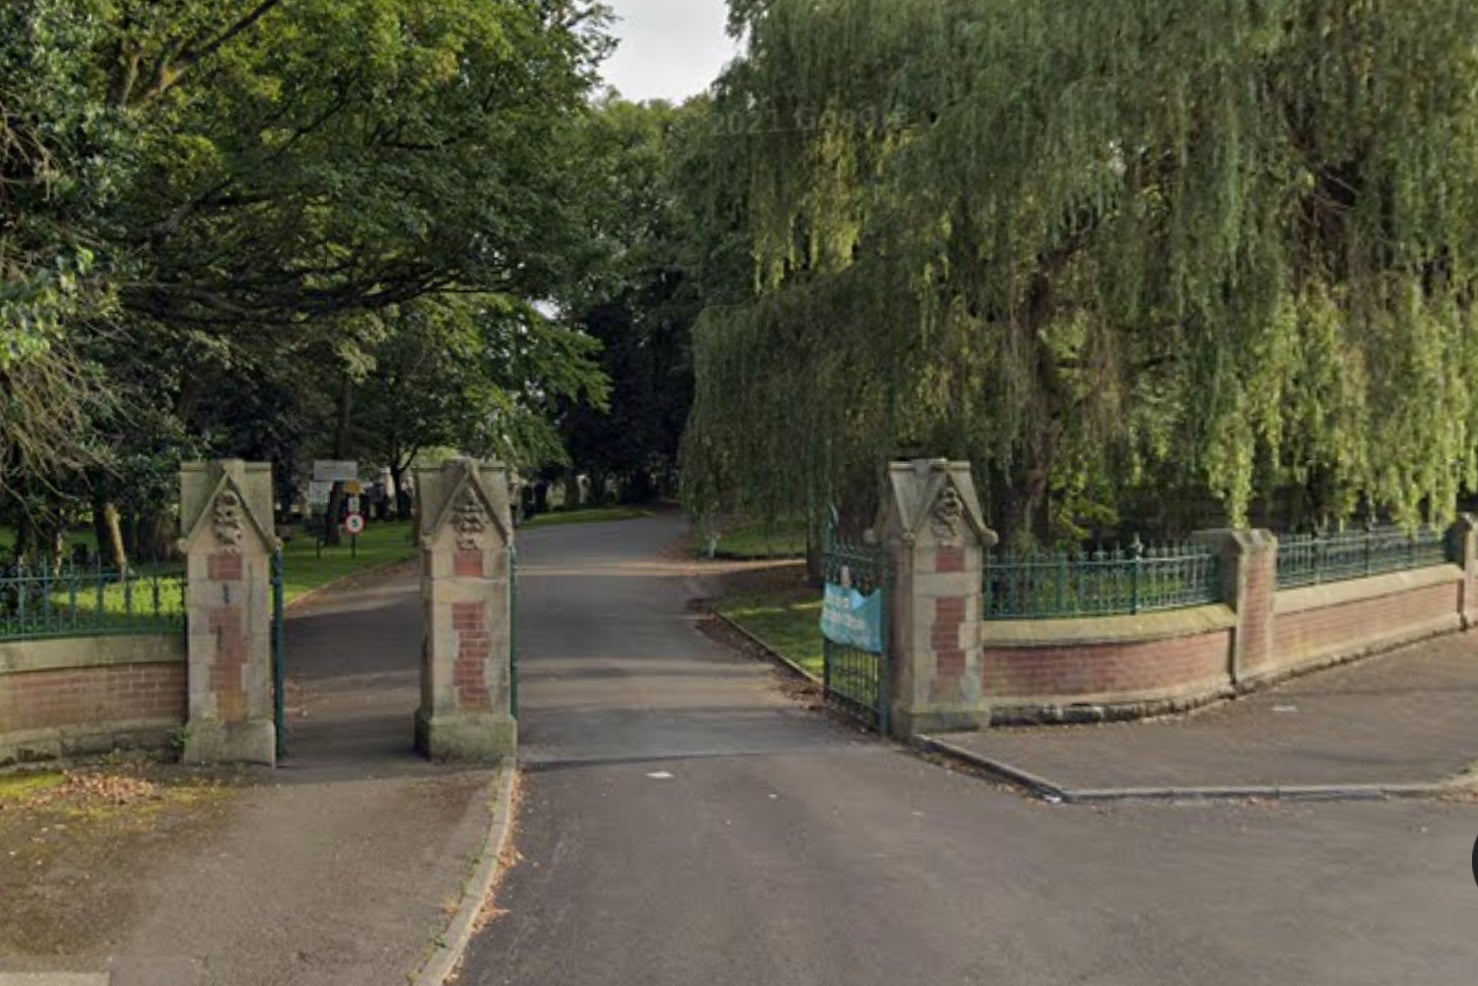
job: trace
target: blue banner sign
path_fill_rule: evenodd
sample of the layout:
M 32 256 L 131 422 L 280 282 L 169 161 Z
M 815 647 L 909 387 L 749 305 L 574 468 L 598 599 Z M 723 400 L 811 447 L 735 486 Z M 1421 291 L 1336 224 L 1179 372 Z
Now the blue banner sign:
M 876 654 L 882 654 L 884 650 L 882 636 L 882 593 L 877 591 L 865 596 L 858 590 L 834 584 L 826 584 L 820 628 L 825 638 L 837 644 Z

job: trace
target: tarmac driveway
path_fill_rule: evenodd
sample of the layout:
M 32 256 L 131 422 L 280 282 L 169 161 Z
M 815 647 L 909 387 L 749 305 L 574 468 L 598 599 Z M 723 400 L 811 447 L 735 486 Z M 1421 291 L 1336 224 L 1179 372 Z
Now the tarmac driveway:
M 730 654 L 700 635 L 685 604 L 693 587 L 682 566 L 662 562 L 658 552 L 681 532 L 679 518 L 532 531 L 521 539 L 522 726 L 527 774 L 518 845 L 524 860 L 508 875 L 497 903 L 506 910 L 472 946 L 461 982 L 469 984 L 724 984 L 1085 983 L 1342 984 L 1471 984 L 1478 964 L 1478 894 L 1470 869 L 1478 805 L 1454 801 L 1357 803 L 1058 806 L 1044 805 L 853 731 L 783 696 L 767 667 Z

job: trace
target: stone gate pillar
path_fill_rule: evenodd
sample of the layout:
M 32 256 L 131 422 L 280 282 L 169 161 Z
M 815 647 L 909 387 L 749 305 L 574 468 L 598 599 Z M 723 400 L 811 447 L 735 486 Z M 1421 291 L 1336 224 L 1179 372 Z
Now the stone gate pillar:
M 989 725 L 990 711 L 983 701 L 981 638 L 983 552 L 997 542 L 996 534 L 984 525 L 969 463 L 924 459 L 891 463 L 885 487 L 880 531 L 888 547 L 894 580 L 890 598 L 890 650 L 894 667 L 891 718 L 894 734 L 904 737 L 940 730 L 980 728 Z
M 425 606 L 421 706 L 416 719 L 416 744 L 421 753 L 436 759 L 491 760 L 516 754 L 517 725 L 511 711 L 511 587 L 510 554 L 512 531 L 506 466 L 458 459 L 440 467 L 417 470 L 417 521 L 422 553 L 422 598 Z
M 1464 513 L 1459 516 L 1451 531 L 1454 562 L 1463 569 L 1463 579 L 1460 585 L 1460 595 L 1459 608 L 1465 630 L 1471 630 L 1478 625 L 1478 515 Z
M 188 714 L 183 759 L 190 763 L 275 763 L 271 665 L 271 557 L 279 548 L 272 521 L 273 493 L 270 464 L 230 460 L 184 463 L 181 469 L 181 549 L 187 558 Z

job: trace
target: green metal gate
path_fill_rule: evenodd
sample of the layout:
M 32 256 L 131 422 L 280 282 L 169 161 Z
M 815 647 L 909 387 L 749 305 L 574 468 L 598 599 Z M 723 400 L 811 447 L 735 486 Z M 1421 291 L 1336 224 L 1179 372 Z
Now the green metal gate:
M 271 569 L 272 603 L 272 665 L 273 687 L 273 715 L 277 758 L 285 757 L 287 749 L 285 694 L 285 624 L 284 601 L 284 555 L 279 549 L 272 557 Z
M 825 534 L 823 564 L 827 584 L 859 590 L 864 596 L 879 595 L 881 651 L 877 653 L 824 638 L 824 692 L 826 703 L 886 735 L 889 729 L 889 709 L 891 702 L 891 666 L 887 653 L 889 640 L 888 609 L 889 575 L 886 550 L 882 545 L 848 542 L 839 536 L 837 514 L 833 511 Z
M 510 686 L 510 713 L 516 721 L 519 715 L 518 623 L 517 614 L 517 553 L 516 546 L 510 542 L 508 549 L 508 569 L 509 573 L 508 590 L 509 597 L 508 608 L 509 620 Z

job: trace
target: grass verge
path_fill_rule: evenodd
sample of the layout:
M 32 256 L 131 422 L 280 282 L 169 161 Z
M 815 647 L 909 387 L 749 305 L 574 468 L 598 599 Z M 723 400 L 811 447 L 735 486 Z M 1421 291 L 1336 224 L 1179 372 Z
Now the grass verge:
M 637 507 L 602 507 L 570 511 L 553 512 L 538 515 L 520 525 L 520 529 L 535 529 L 543 527 L 637 519 L 652 516 L 650 511 Z
M 320 553 L 312 531 L 298 535 L 284 545 L 284 599 L 289 603 L 335 580 L 413 558 L 418 551 L 411 539 L 412 523 L 407 520 L 370 524 L 352 548 L 347 535 L 340 546 L 323 545 Z
M 739 521 L 726 527 L 719 536 L 714 548 L 714 557 L 742 560 L 775 559 L 804 557 L 806 549 L 806 526 L 804 520 L 794 519 L 781 520 L 771 519 Z M 702 556 L 708 555 L 709 547 L 695 532 L 695 550 Z
M 819 626 L 821 602 L 816 592 L 803 586 L 725 596 L 714 604 L 714 610 L 741 627 L 775 651 L 813 674 L 820 676 L 823 670 L 823 641 Z

